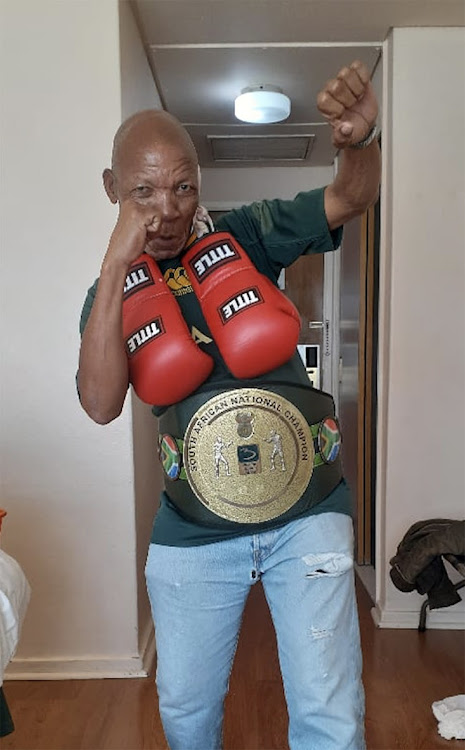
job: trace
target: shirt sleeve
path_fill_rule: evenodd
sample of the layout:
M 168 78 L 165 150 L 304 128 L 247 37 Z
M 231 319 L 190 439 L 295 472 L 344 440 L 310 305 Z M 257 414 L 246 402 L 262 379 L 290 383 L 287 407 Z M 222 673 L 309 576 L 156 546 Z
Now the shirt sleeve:
M 275 280 L 282 268 L 291 265 L 300 255 L 332 251 L 339 247 L 342 236 L 342 226 L 333 231 L 329 230 L 324 207 L 324 187 L 307 192 L 301 192 L 292 200 L 268 200 L 257 202 L 229 212 L 220 218 L 217 223 L 217 229 L 228 231 L 240 242 L 259 270 Z
M 94 283 L 89 289 L 85 300 L 83 306 L 81 313 L 79 327 L 81 338 L 85 329 L 93 304 L 98 284 L 98 278 Z M 75 382 L 79 399 L 80 395 L 78 381 L 78 377 L 79 371 L 77 371 L 75 377 Z
M 79 329 L 81 337 L 82 337 L 84 331 L 93 305 L 97 289 L 98 283 L 98 278 L 89 289 L 81 312 Z

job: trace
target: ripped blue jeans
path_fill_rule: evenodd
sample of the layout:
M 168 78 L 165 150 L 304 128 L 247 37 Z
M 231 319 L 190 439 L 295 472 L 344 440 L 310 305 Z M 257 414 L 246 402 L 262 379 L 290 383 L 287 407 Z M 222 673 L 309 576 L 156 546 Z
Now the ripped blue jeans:
M 217 750 L 222 747 L 223 700 L 226 694 L 244 607 L 250 587 L 261 578 L 277 635 L 280 665 L 289 715 L 289 745 L 291 750 L 361 750 L 365 748 L 363 727 L 364 709 L 359 632 L 354 590 L 352 521 L 347 515 L 329 512 L 297 520 L 282 528 L 205 545 L 181 548 L 150 544 L 146 569 L 146 578 L 155 626 L 158 659 L 157 678 L 160 712 L 170 750 Z M 260 711 L 260 705 L 247 707 L 253 711 Z

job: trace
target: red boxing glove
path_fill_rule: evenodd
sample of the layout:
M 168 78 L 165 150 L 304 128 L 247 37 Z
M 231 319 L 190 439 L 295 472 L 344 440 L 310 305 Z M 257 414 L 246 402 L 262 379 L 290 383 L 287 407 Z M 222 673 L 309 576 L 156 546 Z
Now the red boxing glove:
M 190 334 L 177 302 L 165 282 L 157 264 L 148 254 L 141 254 L 129 268 L 123 293 L 123 333 L 129 365 L 129 378 L 138 396 L 147 403 L 165 406 L 178 402 L 194 391 L 209 375 L 213 367 L 213 359 L 196 345 Z
M 182 260 L 209 327 L 223 358 L 233 375 L 238 378 L 253 378 L 274 369 L 289 360 L 295 351 L 300 331 L 300 317 L 295 307 L 268 278 L 259 272 L 238 242 L 228 232 L 215 232 L 200 239 L 187 251 Z

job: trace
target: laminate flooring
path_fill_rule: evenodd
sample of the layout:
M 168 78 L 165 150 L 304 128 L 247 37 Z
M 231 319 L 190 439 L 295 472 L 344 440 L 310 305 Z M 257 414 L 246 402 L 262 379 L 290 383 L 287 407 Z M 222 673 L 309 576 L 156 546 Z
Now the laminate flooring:
M 437 734 L 437 723 L 431 711 L 431 702 L 464 692 L 465 633 L 461 631 L 427 630 L 423 635 L 414 630 L 380 630 L 375 628 L 370 612 L 371 602 L 363 586 L 357 583 L 361 627 L 367 711 L 366 725 L 368 750 L 465 750 L 465 742 L 444 740 Z M 110 680 L 5 682 L 4 689 L 16 726 L 14 733 L 0 740 L 1 750 L 167 750 L 160 721 L 153 678 Z M 279 671 L 274 633 L 261 586 L 257 584 L 252 590 L 247 605 L 226 704 L 224 734 L 225 750 L 287 750 L 287 715 Z

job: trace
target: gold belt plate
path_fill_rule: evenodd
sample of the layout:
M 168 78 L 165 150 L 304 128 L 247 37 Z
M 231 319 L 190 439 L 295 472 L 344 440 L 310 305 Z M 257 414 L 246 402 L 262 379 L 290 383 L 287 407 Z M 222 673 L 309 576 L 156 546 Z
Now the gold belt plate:
M 190 421 L 184 439 L 184 464 L 188 481 L 197 498 L 211 511 L 222 518 L 243 523 L 255 523 L 270 520 L 284 513 L 297 502 L 309 484 L 313 470 L 314 448 L 310 427 L 300 411 L 288 400 L 274 392 L 252 388 L 242 388 L 214 396 L 199 408 Z

